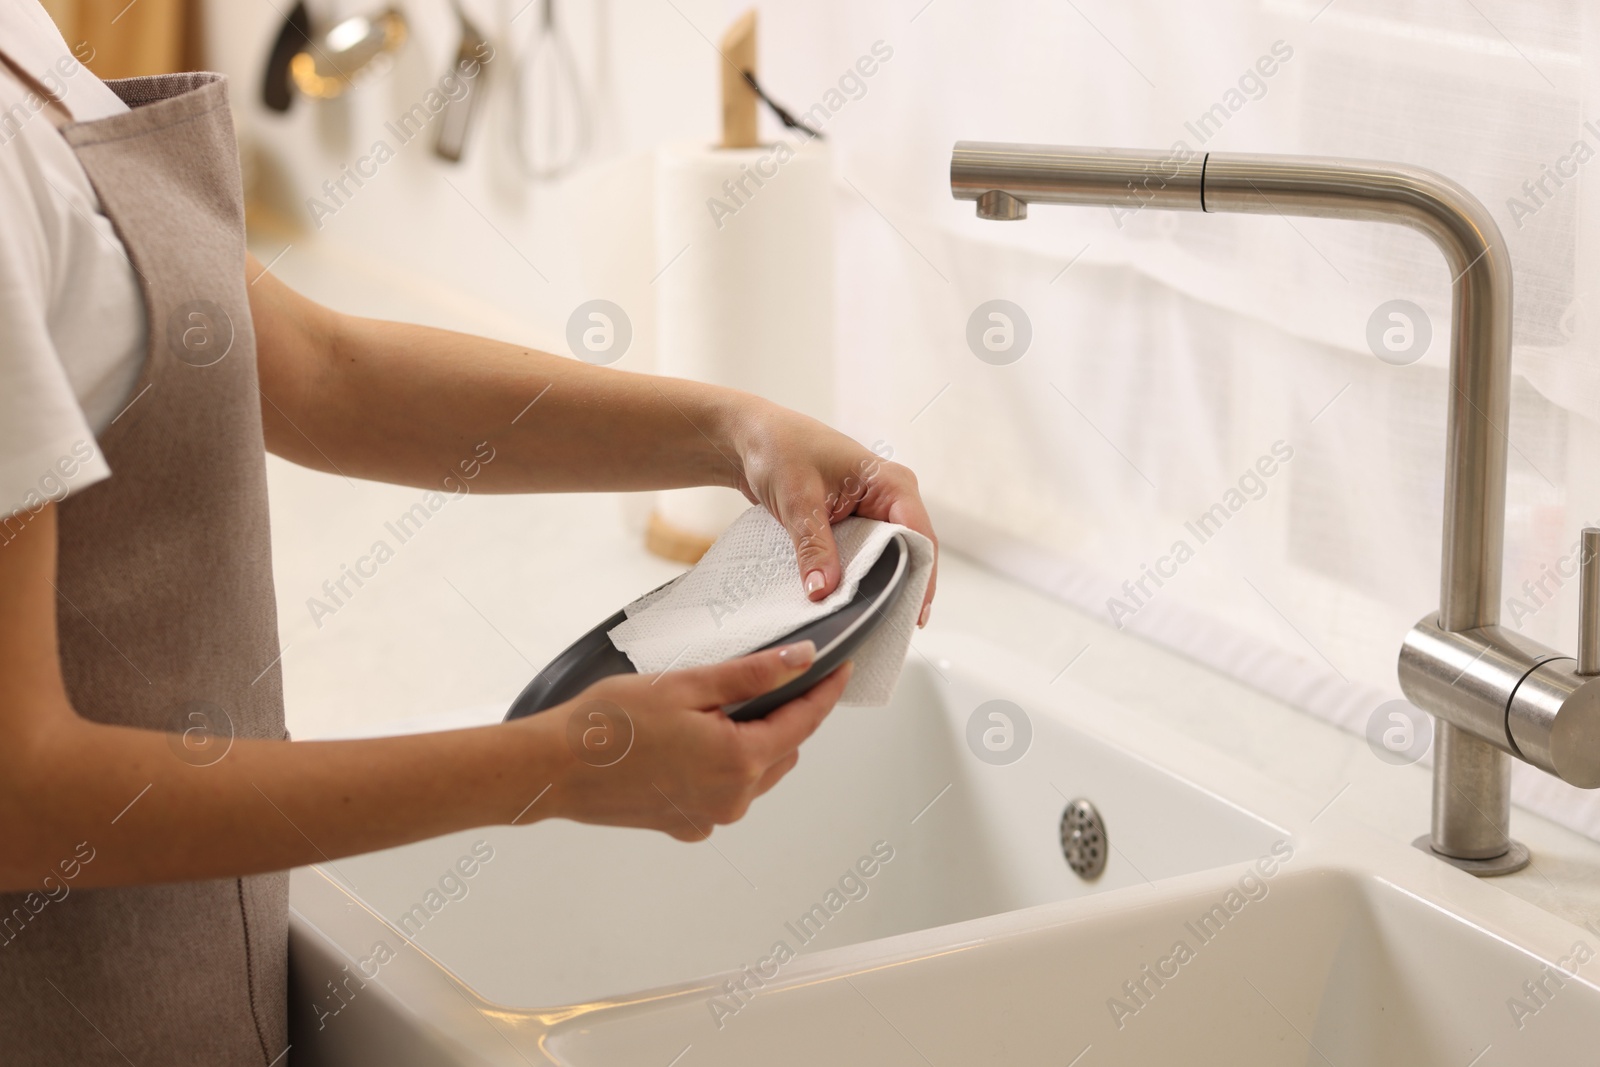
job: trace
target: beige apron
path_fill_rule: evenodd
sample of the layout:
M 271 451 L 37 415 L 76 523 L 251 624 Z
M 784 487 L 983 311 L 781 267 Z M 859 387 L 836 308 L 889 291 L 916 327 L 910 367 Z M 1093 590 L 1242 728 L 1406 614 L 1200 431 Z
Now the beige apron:
M 247 298 L 241 180 L 224 78 L 214 74 L 178 74 L 109 83 L 132 111 L 63 128 L 141 278 L 149 330 L 148 355 L 130 405 L 99 438 L 113 475 L 60 504 L 59 629 L 64 676 L 73 705 L 87 719 L 159 730 L 181 729 L 197 706 L 237 738 L 285 737 L 254 337 Z M 287 874 L 235 879 L 116 889 L 78 889 L 32 913 L 21 894 L 0 894 L 0 911 L 16 932 L 0 946 L 0 1064 L 229 1067 L 286 1063 Z M 187 760 L 185 774 L 217 773 L 215 768 Z M 100 833 L 114 840 L 113 809 Z

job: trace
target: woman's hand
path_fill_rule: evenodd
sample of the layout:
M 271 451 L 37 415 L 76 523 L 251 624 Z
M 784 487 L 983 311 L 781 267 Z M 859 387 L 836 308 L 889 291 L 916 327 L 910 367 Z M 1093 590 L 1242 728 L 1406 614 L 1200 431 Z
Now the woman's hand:
M 841 565 L 830 525 L 852 515 L 896 523 L 923 534 L 934 542 L 936 559 L 917 623 L 926 625 L 937 580 L 937 541 L 913 473 L 816 420 L 753 397 L 745 397 L 729 431 L 743 470 L 738 487 L 752 502 L 765 506 L 790 533 L 795 543 L 801 578 L 810 599 L 819 601 L 835 590 L 841 578 Z
M 710 666 L 653 675 L 620 675 L 598 682 L 572 701 L 511 724 L 546 733 L 540 746 L 561 755 L 546 814 L 587 823 L 657 829 L 685 842 L 704 840 L 714 825 L 738 821 L 754 799 L 772 788 L 798 762 L 798 746 L 815 731 L 842 693 L 851 669 L 848 663 L 803 695 L 762 719 L 736 723 L 719 710 L 726 705 L 758 696 L 792 680 L 811 665 L 816 648 L 808 641 Z

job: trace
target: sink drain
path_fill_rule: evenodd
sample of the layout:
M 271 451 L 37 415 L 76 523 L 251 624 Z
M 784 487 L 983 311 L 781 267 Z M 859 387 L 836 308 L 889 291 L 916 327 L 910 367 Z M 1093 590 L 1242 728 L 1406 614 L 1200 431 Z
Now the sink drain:
M 1104 871 L 1109 847 L 1105 826 L 1095 806 L 1088 799 L 1078 798 L 1069 802 L 1063 812 L 1060 823 L 1060 840 L 1063 854 L 1069 867 L 1082 878 L 1089 880 L 1097 879 Z

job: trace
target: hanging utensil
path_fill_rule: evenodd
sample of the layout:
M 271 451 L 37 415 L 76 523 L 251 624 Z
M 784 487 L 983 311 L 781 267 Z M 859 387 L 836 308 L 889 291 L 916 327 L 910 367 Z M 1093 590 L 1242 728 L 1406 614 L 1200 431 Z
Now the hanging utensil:
M 518 162 L 530 177 L 541 180 L 556 178 L 570 170 L 588 148 L 589 121 L 578 72 L 569 43 L 557 22 L 554 0 L 539 0 L 541 12 L 517 61 L 511 117 L 513 122 L 512 143 Z
M 488 46 L 487 40 L 466 15 L 459 0 L 451 0 L 459 23 L 459 42 L 454 65 L 447 74 L 466 80 L 468 90 L 463 97 L 448 101 L 440 115 L 434 149 L 436 156 L 451 162 L 460 162 L 480 93 L 486 88 L 482 83 L 487 75 L 482 61 Z M 469 68 L 476 72 L 469 78 L 464 72 Z
M 311 23 L 309 13 L 304 0 L 300 0 L 285 18 L 275 39 L 266 64 L 262 88 L 262 103 L 268 109 L 282 113 L 290 110 L 294 97 L 294 87 L 290 71 L 291 60 L 311 41 Z
M 308 96 L 323 99 L 332 99 L 340 96 L 358 82 L 374 77 L 388 69 L 394 54 L 404 42 L 408 34 L 408 22 L 399 10 L 391 7 L 373 16 L 355 16 L 338 22 L 319 38 L 315 39 L 290 60 L 290 70 L 297 88 Z

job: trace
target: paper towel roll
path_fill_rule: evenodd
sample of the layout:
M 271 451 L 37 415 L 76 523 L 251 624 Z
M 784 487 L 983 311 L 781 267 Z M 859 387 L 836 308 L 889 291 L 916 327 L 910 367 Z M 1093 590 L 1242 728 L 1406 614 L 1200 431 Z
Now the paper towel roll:
M 655 213 L 657 344 L 657 373 L 740 388 L 829 422 L 833 403 L 833 218 L 830 156 L 823 144 L 785 141 L 749 150 L 696 145 L 667 146 L 657 150 Z M 655 520 L 665 528 L 708 544 L 749 505 L 740 494 L 724 488 L 670 490 L 658 496 Z

